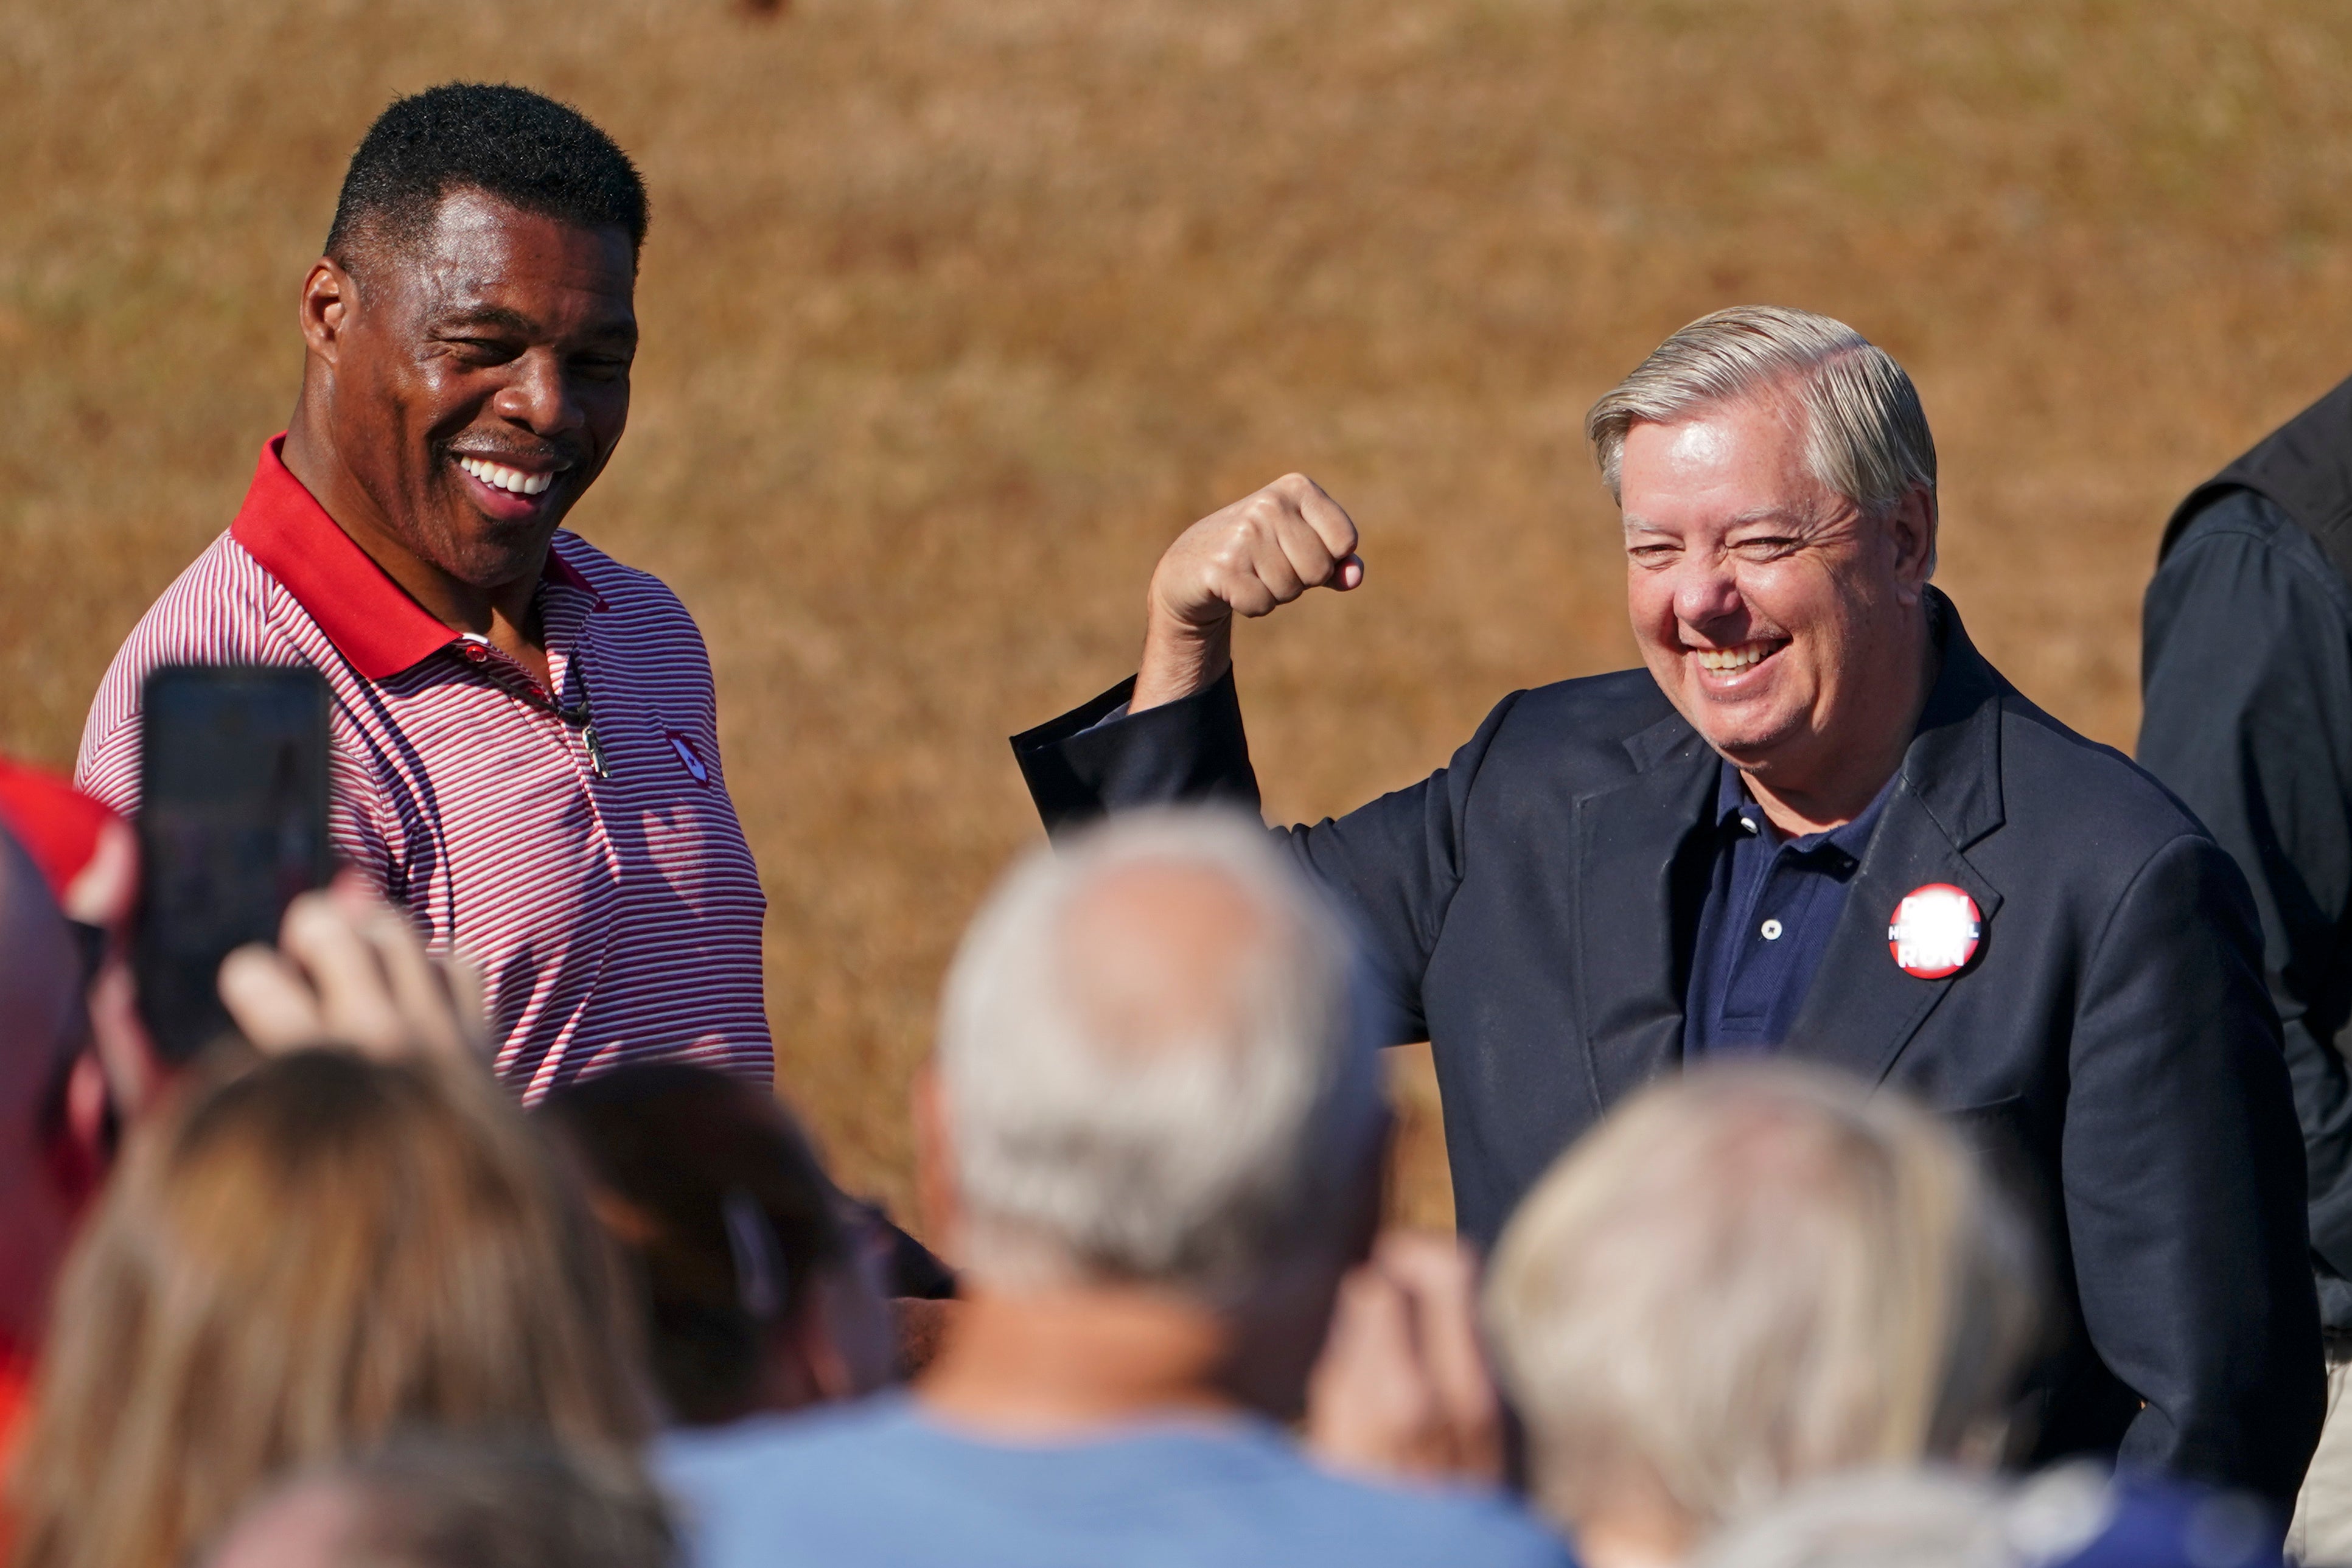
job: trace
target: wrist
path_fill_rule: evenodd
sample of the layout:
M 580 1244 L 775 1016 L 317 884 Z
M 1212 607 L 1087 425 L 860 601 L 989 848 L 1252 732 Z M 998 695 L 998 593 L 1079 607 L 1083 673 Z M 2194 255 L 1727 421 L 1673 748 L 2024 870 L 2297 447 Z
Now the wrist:
M 1129 711 L 1134 713 L 1192 696 L 1215 684 L 1230 668 L 1230 617 L 1204 626 L 1178 620 L 1154 606 L 1148 619 L 1145 644 Z

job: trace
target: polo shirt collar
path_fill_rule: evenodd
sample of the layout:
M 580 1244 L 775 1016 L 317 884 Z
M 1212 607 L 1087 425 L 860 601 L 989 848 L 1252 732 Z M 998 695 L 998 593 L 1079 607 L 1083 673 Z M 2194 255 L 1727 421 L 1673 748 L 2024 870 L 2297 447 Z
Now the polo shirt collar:
M 1858 864 L 1886 803 L 1902 774 L 1899 768 L 1889 778 L 1862 813 L 1847 822 L 1823 831 L 1780 841 L 1783 846 L 1801 856 L 1825 848 L 1835 850 L 1845 862 Z M 1740 771 L 1727 759 L 1720 760 L 1716 813 L 1718 825 L 1725 831 L 1752 831 L 1760 837 L 1769 827 L 1762 809 L 1749 795 Z M 1740 823 L 1744 818 L 1757 823 L 1753 830 L 1741 830 Z
M 251 486 L 229 532 L 238 544 L 288 590 L 343 656 L 367 679 L 379 682 L 407 670 L 461 639 L 460 634 L 420 606 L 340 527 L 282 461 L 283 432 L 264 444 Z M 601 609 L 604 602 L 583 575 L 551 546 L 543 579 L 583 592 Z

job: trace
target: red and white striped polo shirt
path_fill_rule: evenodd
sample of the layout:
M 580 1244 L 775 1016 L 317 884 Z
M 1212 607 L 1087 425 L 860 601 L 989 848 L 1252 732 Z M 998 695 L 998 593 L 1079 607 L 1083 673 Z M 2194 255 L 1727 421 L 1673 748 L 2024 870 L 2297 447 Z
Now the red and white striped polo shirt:
M 519 694 L 538 689 L 521 665 L 480 639 L 454 632 L 409 597 L 341 530 L 279 459 L 280 436 L 267 444 L 238 517 L 151 607 L 114 660 L 87 719 L 76 775 L 80 788 L 128 816 L 138 810 L 140 687 L 151 668 L 174 663 L 306 664 L 321 671 L 333 692 L 333 838 L 339 853 L 413 913 L 436 950 L 462 950 L 485 972 L 499 1074 L 529 1101 L 581 1074 L 649 1058 L 693 1060 L 767 1083 L 773 1067 L 762 989 L 763 890 L 722 778 L 709 654 L 693 619 L 667 586 L 559 530 L 540 591 L 546 649 L 556 691 L 570 707 L 587 691 L 606 777 L 599 777 L 582 730 Z

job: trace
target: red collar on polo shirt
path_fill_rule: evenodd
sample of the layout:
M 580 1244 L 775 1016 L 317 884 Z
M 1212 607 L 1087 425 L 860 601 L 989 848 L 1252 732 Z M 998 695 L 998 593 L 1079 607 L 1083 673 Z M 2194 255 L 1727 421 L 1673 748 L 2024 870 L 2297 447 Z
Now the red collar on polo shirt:
M 459 639 L 460 634 L 421 607 L 339 526 L 282 462 L 283 432 L 265 443 L 248 492 L 230 530 L 236 542 L 290 592 L 331 642 L 365 678 L 378 682 L 406 670 Z M 551 547 L 542 577 L 588 593 L 600 610 L 604 604 L 586 579 Z

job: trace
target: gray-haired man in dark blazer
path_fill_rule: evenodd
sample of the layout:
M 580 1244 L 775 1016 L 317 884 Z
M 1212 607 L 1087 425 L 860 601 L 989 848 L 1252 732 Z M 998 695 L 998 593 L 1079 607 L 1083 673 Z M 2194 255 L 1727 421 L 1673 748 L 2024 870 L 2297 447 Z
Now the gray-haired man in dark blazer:
M 1508 695 L 1444 770 L 1337 821 L 1287 831 L 1287 842 L 1368 933 L 1399 1039 L 1433 1042 L 1462 1228 L 1486 1242 L 1551 1158 L 1628 1092 L 1691 1059 L 1771 1051 L 1827 1061 L 1925 1098 L 2009 1159 L 2046 1220 L 2063 1346 L 2032 1390 L 2041 1455 L 2089 1449 L 2291 1500 L 2320 1427 L 2324 1386 L 2305 1222 L 2303 1151 L 2245 879 L 2192 817 L 2128 760 L 2073 733 L 2027 701 L 1974 650 L 1950 601 L 1930 587 L 1937 526 L 1934 443 L 1909 377 L 1848 327 L 1805 312 L 1751 307 L 1717 313 L 1677 332 L 1593 409 L 1587 429 L 1623 516 L 1629 605 L 1646 667 Z M 1231 619 L 1363 580 L 1353 522 L 1312 482 L 1295 475 L 1192 526 L 1156 569 L 1139 674 L 1013 745 L 1048 826 L 1175 797 L 1256 801 L 1229 657 Z

